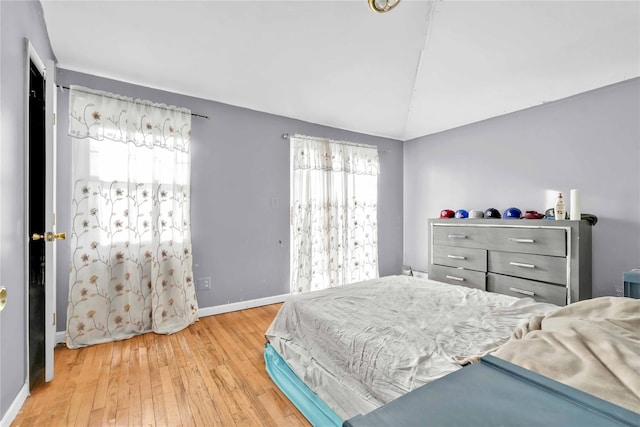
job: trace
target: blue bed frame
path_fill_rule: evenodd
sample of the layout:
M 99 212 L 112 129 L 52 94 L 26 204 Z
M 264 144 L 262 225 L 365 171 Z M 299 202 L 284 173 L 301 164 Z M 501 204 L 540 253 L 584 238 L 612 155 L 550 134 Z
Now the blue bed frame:
M 267 372 L 273 381 L 287 397 L 298 409 L 312 425 L 322 427 L 341 427 L 344 421 L 321 399 L 301 381 L 270 344 L 266 344 L 264 351 L 265 364 Z
M 631 411 L 492 356 L 485 356 L 480 362 L 463 368 L 440 379 L 419 388 L 365 415 L 359 415 L 344 421 L 301 381 L 271 345 L 267 344 L 264 351 L 266 370 L 274 382 L 309 421 L 312 425 L 323 427 L 386 427 L 390 425 L 423 425 L 427 422 L 433 425 L 449 426 L 470 425 L 505 425 L 552 424 L 556 425 L 631 426 L 640 425 L 640 414 Z

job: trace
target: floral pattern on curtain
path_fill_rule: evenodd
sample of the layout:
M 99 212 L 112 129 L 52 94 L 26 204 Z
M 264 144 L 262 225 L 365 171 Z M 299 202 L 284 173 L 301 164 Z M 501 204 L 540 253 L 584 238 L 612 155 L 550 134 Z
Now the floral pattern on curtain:
M 296 135 L 291 141 L 291 293 L 300 293 L 328 288 L 378 277 L 377 216 L 377 179 L 380 167 L 377 148 Z
M 198 307 L 193 279 L 190 226 L 190 151 L 191 111 L 74 86 L 70 92 L 69 134 L 72 138 L 72 193 L 71 256 L 66 343 L 71 348 L 128 338 L 145 332 L 170 333 L 177 332 L 197 320 Z

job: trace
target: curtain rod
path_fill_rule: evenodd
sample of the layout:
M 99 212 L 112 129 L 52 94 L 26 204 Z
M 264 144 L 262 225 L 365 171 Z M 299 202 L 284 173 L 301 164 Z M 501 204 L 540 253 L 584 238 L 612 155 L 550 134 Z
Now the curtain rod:
M 197 113 L 190 112 L 191 116 L 202 118 L 204 118 L 208 120 L 210 120 L 210 116 L 206 115 L 202 115 Z M 70 88 L 69 87 L 58 84 L 56 84 L 56 86 L 62 89 L 70 90 Z M 163 107 L 157 107 L 159 108 L 163 108 L 167 110 L 171 110 L 169 108 Z M 116 99 L 118 98 L 113 98 Z
M 392 149 L 386 148 L 382 148 L 378 146 L 374 145 L 366 144 L 362 144 L 344 141 L 334 141 L 327 138 L 306 137 L 306 138 L 317 139 L 325 139 L 334 142 L 346 145 L 358 146 L 362 147 L 375 148 L 379 151 L 390 153 Z M 290 137 L 289 133 L 285 133 L 281 135 L 283 139 L 289 139 Z M 305 136 L 301 135 L 300 136 L 304 138 Z

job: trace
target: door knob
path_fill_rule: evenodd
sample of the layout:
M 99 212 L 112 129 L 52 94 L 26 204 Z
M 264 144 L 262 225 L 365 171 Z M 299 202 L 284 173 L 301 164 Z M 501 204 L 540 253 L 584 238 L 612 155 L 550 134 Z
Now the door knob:
M 1 312 L 4 308 L 6 304 L 7 296 L 7 291 L 5 287 L 0 287 L 0 310 Z
M 47 232 L 44 234 L 33 233 L 32 238 L 34 241 L 43 239 L 50 242 L 56 240 L 56 239 L 65 240 L 66 238 L 66 233 L 63 232 L 59 233 Z

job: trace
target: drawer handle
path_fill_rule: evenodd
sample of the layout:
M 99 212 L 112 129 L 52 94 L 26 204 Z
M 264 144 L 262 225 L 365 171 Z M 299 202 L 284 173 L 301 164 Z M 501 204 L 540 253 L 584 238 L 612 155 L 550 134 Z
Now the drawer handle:
M 448 237 L 449 238 L 454 238 L 463 239 L 467 237 L 466 235 L 449 234 Z
M 508 238 L 508 241 L 518 243 L 533 243 L 536 241 L 533 239 L 515 238 Z
M 466 280 L 464 278 L 448 275 L 446 275 L 446 278 L 449 279 L 458 281 L 462 281 Z
M 467 257 L 456 255 L 447 255 L 448 258 L 461 260 L 465 260 L 466 258 Z
M 510 265 L 514 266 L 527 268 L 534 269 L 536 266 L 532 264 L 528 264 L 516 262 L 510 262 Z
M 523 290 L 516 288 L 512 287 L 508 289 L 511 291 L 529 296 L 534 296 L 535 294 L 535 293 L 531 291 Z

